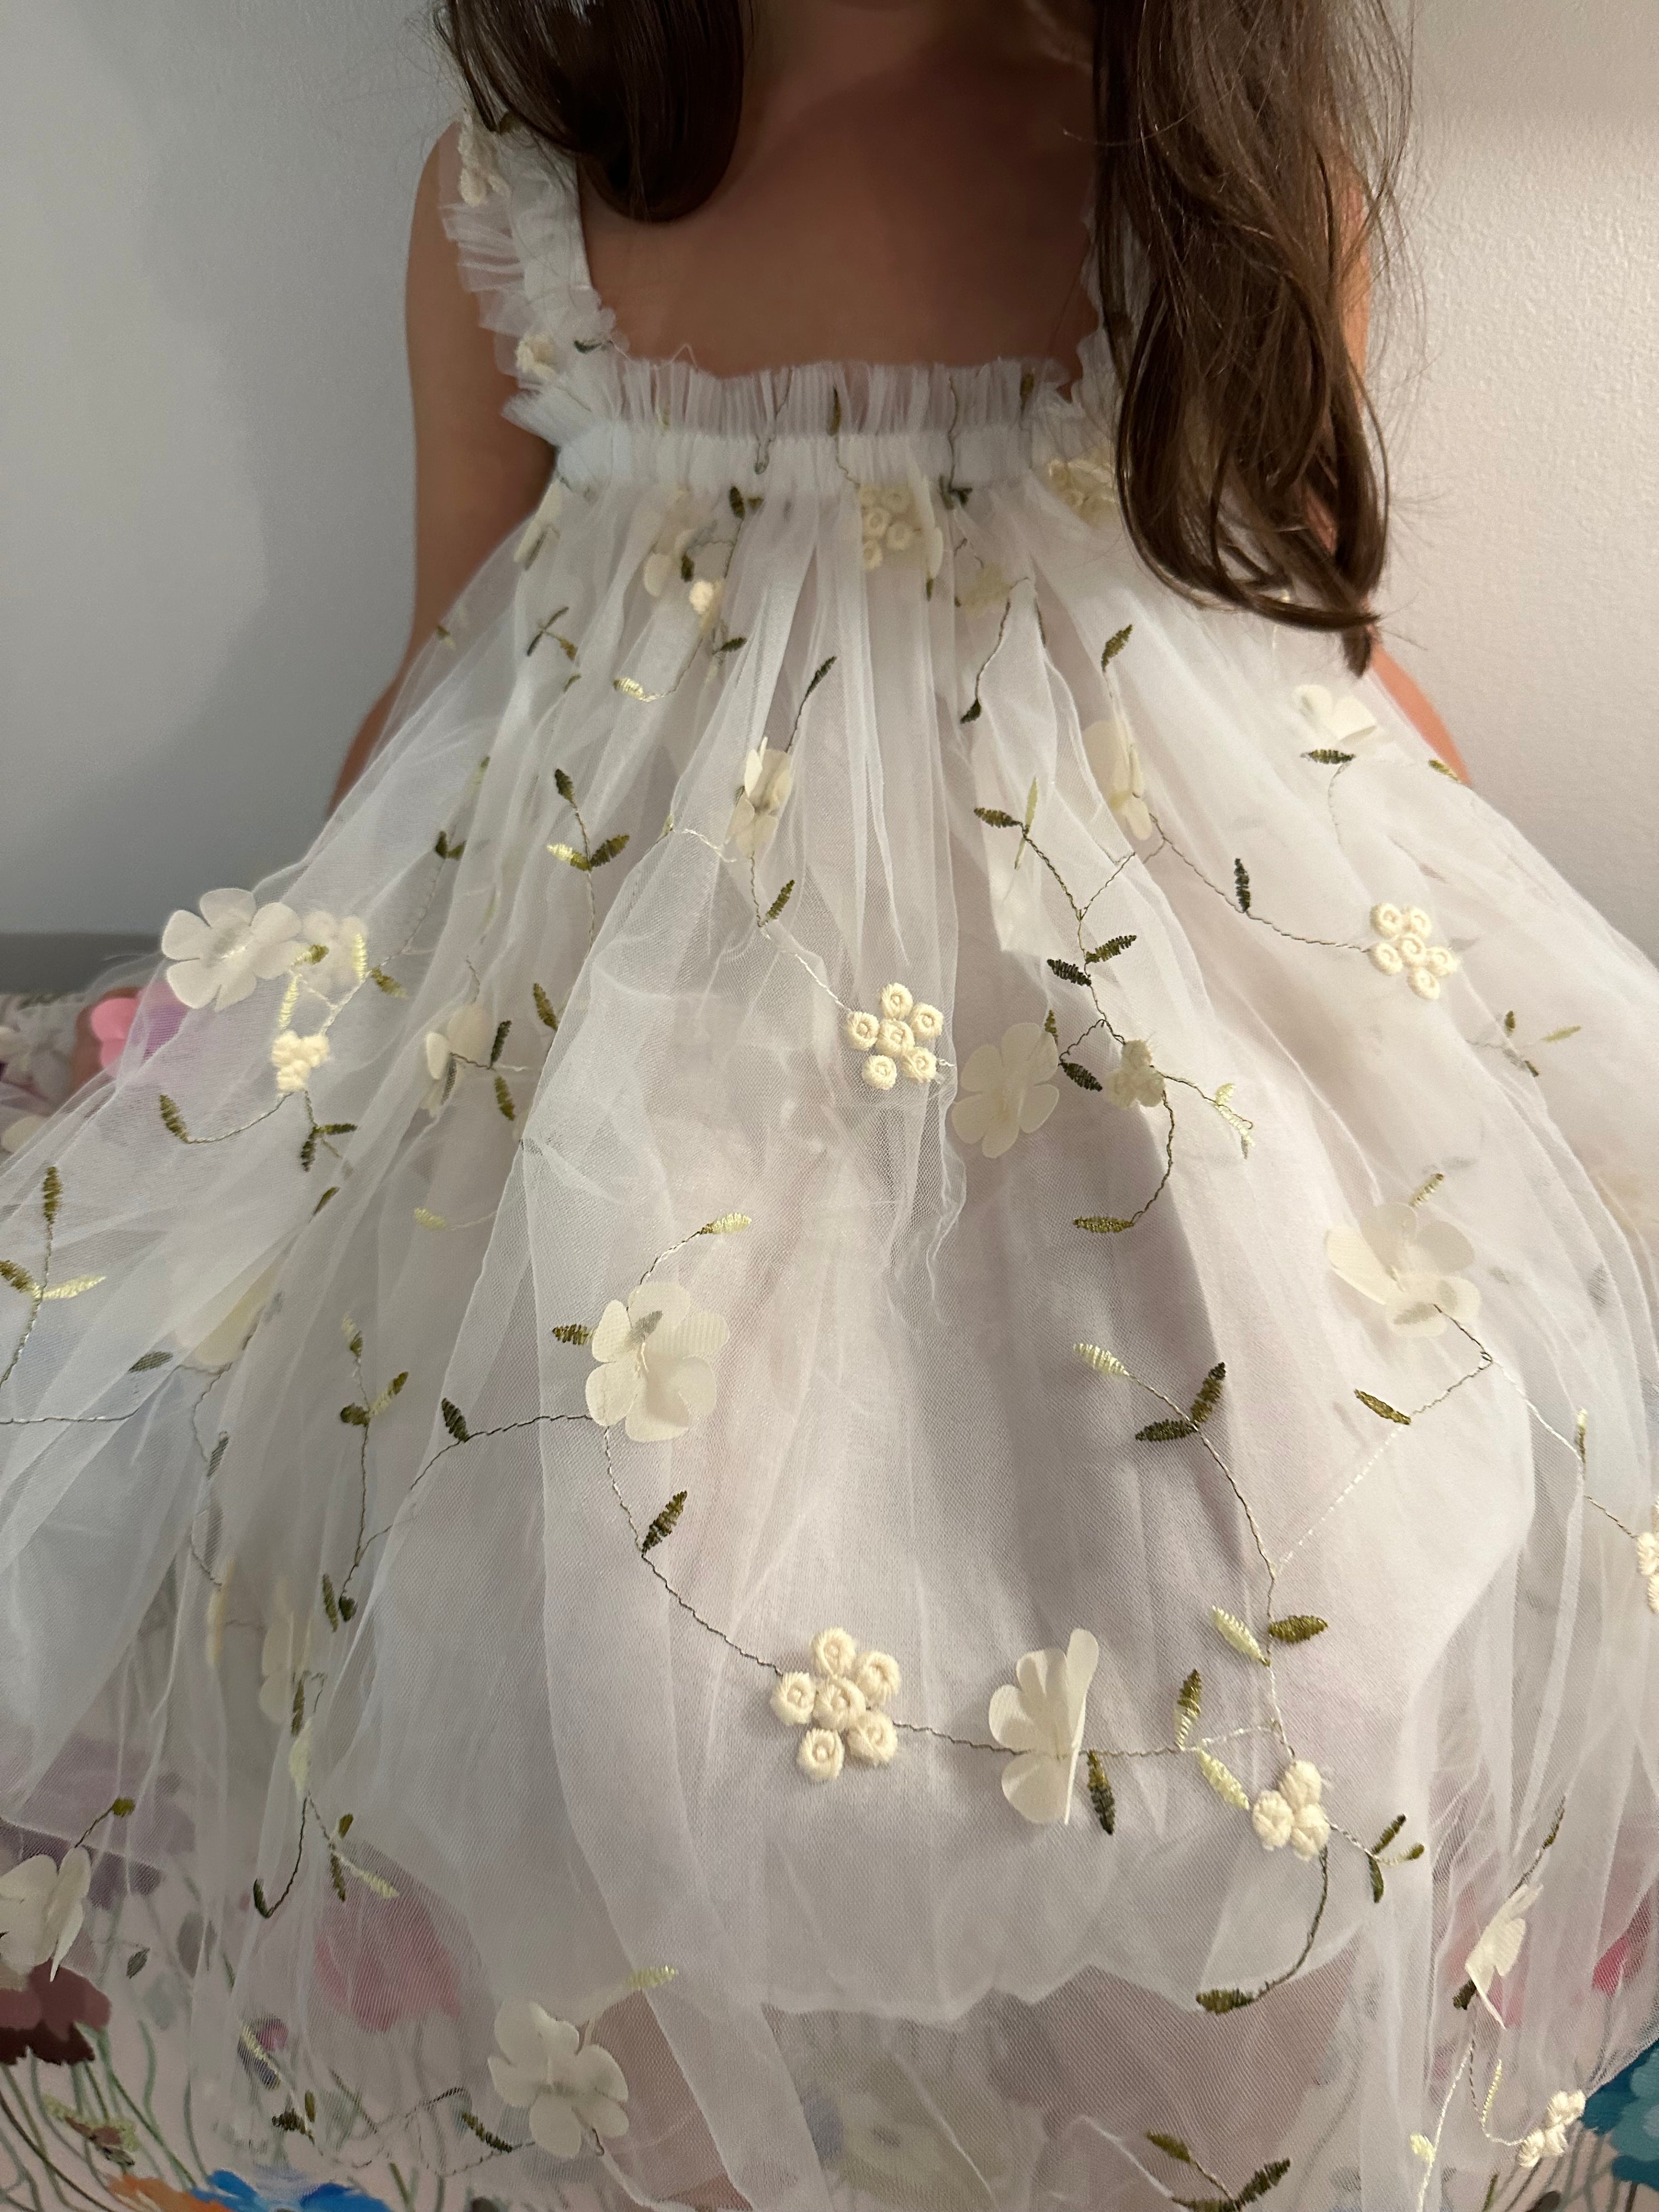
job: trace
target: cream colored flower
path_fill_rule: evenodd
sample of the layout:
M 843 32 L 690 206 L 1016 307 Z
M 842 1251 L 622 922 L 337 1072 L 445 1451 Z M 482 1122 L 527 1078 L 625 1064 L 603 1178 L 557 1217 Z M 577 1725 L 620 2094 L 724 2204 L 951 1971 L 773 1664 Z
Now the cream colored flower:
M 297 1685 L 307 1667 L 311 1638 L 310 1620 L 301 1623 L 294 1611 L 286 1579 L 279 1579 L 275 1588 L 261 1655 L 262 1686 L 258 1702 L 262 1713 L 275 1723 L 284 1724 L 292 1720 Z
M 332 999 L 351 992 L 367 973 L 367 927 L 362 919 L 354 915 L 338 917 L 322 908 L 307 912 L 300 924 L 301 952 L 297 963 L 301 979 L 321 995 Z
M 814 1638 L 811 1653 L 813 1668 L 824 1677 L 851 1679 L 858 1662 L 859 1654 L 856 1640 L 842 1628 L 825 1629 Z
M 1381 729 L 1373 714 L 1357 696 L 1351 695 L 1339 700 L 1323 685 L 1311 684 L 1296 688 L 1294 700 L 1317 734 L 1321 746 L 1333 750 L 1358 750 L 1381 734 Z
M 726 587 L 724 579 L 706 577 L 695 580 L 690 586 L 688 598 L 692 611 L 699 618 L 699 635 L 707 635 L 717 619 L 722 605 Z
M 1117 512 L 1115 448 L 1109 441 L 1103 441 L 1073 459 L 1052 459 L 1045 465 L 1043 474 L 1051 491 L 1088 525 L 1096 527 Z
M 868 1086 L 878 1091 L 890 1091 L 896 1082 L 897 1070 L 894 1060 L 885 1054 L 874 1053 L 865 1060 L 862 1071 L 863 1079 Z
M 801 1771 L 811 1781 L 823 1783 L 837 1780 L 842 1770 L 845 1754 L 842 1736 L 835 1731 L 815 1727 L 805 1732 L 798 1749 L 797 1763 Z
M 771 1694 L 770 1704 L 774 1714 L 787 1724 L 805 1727 L 811 1722 L 817 1688 L 811 1674 L 796 1671 L 784 1674 Z
M 1503 2018 L 1489 1996 L 1492 1982 L 1511 1972 L 1518 1959 L 1526 1932 L 1525 1915 L 1542 1893 L 1540 1886 L 1523 1884 L 1514 1891 L 1480 1935 L 1465 1962 L 1465 1972 L 1492 2016 L 1503 2026 Z
M 1659 1613 L 1659 1502 L 1652 1508 L 1650 1529 L 1639 1534 L 1635 1540 L 1638 1568 L 1646 1584 L 1649 1607 L 1655 1613 Z
M 583 2048 L 578 2027 L 550 2015 L 540 2005 L 520 2001 L 502 2005 L 495 2021 L 495 2036 L 502 2057 L 489 2057 L 489 2071 L 498 2094 L 508 2106 L 528 2110 L 531 2136 L 540 2147 L 556 2158 L 572 2158 L 580 2151 L 586 2130 L 608 2140 L 627 2133 L 629 2086 L 613 2054 L 594 2044 Z
M 427 1113 L 435 1115 L 447 1097 L 459 1068 L 464 1065 L 482 1066 L 486 1063 L 494 1036 L 494 1024 L 483 1005 L 474 1002 L 459 1008 L 441 1026 L 426 1033 L 422 1049 L 429 1080 L 422 1101 Z
M 987 562 L 981 568 L 968 588 L 957 597 L 957 605 L 965 616 L 974 618 L 1005 605 L 1015 586 L 996 562 Z
M 1016 1668 L 1017 1686 L 1000 1686 L 991 1700 L 988 1725 L 994 1741 L 1017 1754 L 1005 1765 L 1000 1783 L 1006 1801 L 1026 1820 L 1039 1826 L 1069 1822 L 1074 1779 L 1085 1727 L 1087 1696 L 1098 1665 L 1098 1644 L 1094 1636 L 1081 1629 L 1073 1631 L 1066 1650 L 1046 1650 L 1024 1654 Z
M 605 1428 L 623 1421 L 629 1437 L 636 1442 L 669 1441 L 685 1432 L 693 1422 L 714 1409 L 717 1384 L 708 1358 L 726 1343 L 729 1332 L 724 1318 L 693 1304 L 688 1291 L 678 1284 L 647 1282 L 633 1290 L 625 1306 L 615 1299 L 607 1305 L 590 1344 L 596 1366 L 587 1377 L 586 1397 L 590 1417 Z
M 1310 1761 L 1297 1760 L 1285 1769 L 1277 1789 L 1261 1792 L 1251 1812 L 1252 1824 L 1265 1849 L 1275 1850 L 1288 1843 L 1297 1856 L 1308 1859 L 1316 1858 L 1328 1844 L 1330 1820 L 1322 1804 L 1322 1778 Z
M 205 1610 L 204 1648 L 210 1668 L 216 1670 L 222 1662 L 230 1592 L 235 1568 L 234 1556 L 226 1559 L 218 1578 L 210 1588 Z
M 902 982 L 890 982 L 881 991 L 880 1002 L 883 1015 L 889 1019 L 903 1020 L 912 1012 L 915 1003 L 913 995 Z
M 1164 1079 L 1156 1066 L 1149 1043 L 1144 1040 L 1130 1039 L 1124 1042 L 1119 1067 L 1107 1079 L 1103 1087 L 1109 1101 L 1120 1108 L 1155 1108 L 1165 1103 Z
M 901 1055 L 900 1065 L 908 1079 L 919 1084 L 930 1084 L 937 1076 L 938 1064 L 935 1055 L 922 1047 L 912 1046 Z
M 877 1048 L 896 1060 L 914 1048 L 915 1042 L 915 1035 L 909 1023 L 889 1018 L 881 1023 L 877 1039 Z
M 1039 1131 L 1058 1105 L 1060 1094 L 1051 1080 L 1060 1064 L 1056 1041 L 1039 1024 L 1021 1022 L 1007 1028 L 1000 1044 L 977 1047 L 961 1071 L 960 1086 L 963 1095 L 951 1110 L 951 1128 L 968 1145 L 979 1144 L 988 1159 L 1005 1155 L 1020 1136 Z
M 945 1017 L 938 1008 L 925 1003 L 915 1003 L 912 1007 L 908 1018 L 915 1037 L 923 1043 L 932 1044 L 942 1036 L 945 1024 Z
M 816 1687 L 813 1717 L 817 1726 L 842 1733 L 852 1722 L 861 1717 L 867 1708 L 863 1695 L 853 1681 L 834 1677 L 823 1680 Z
M 874 1049 L 882 1024 L 877 1017 L 866 1012 L 855 1011 L 847 1016 L 843 1030 L 848 1041 L 854 1048 L 863 1051 Z
M 1106 718 L 1091 724 L 1083 732 L 1082 742 L 1091 772 L 1121 829 L 1133 840 L 1142 841 L 1152 835 L 1153 823 L 1145 800 L 1145 775 L 1139 750 L 1116 699 L 1113 698 Z
M 306 1090 L 312 1073 L 330 1057 L 331 1048 L 328 1036 L 323 1031 L 305 1037 L 290 1030 L 285 1030 L 274 1039 L 270 1053 L 271 1063 L 276 1071 L 277 1091 L 284 1095 Z
M 1480 1310 L 1480 1293 L 1460 1272 L 1474 1262 L 1474 1250 L 1462 1233 L 1449 1224 L 1423 1218 L 1419 1210 L 1404 1202 L 1377 1206 L 1367 1213 L 1358 1226 L 1332 1229 L 1326 1239 L 1327 1257 L 1334 1271 L 1362 1295 L 1383 1306 L 1389 1326 L 1406 1336 L 1438 1336 L 1449 1321 L 1471 1326 Z
M 793 789 L 793 763 L 789 753 L 770 747 L 747 752 L 743 781 L 727 830 L 727 838 L 746 858 L 759 859 L 775 836 L 780 817 Z
M 565 497 L 565 486 L 556 474 L 550 483 L 538 507 L 524 531 L 514 553 L 515 562 L 521 567 L 528 567 L 534 561 L 549 536 L 556 532 L 559 525 Z
M 902 1679 L 897 1662 L 887 1654 L 873 1650 L 864 1654 L 858 1659 L 853 1677 L 870 1707 L 883 1707 L 897 1694 L 902 1686 Z
M 520 339 L 516 349 L 515 362 L 519 374 L 527 380 L 546 382 L 556 374 L 561 364 L 561 349 L 551 334 L 537 331 Z
M 26 1975 L 42 1964 L 49 1964 L 53 1975 L 80 1931 L 84 1917 L 83 1905 L 91 1881 L 91 1862 L 85 1850 L 77 1845 L 67 1851 L 60 1865 L 45 1854 L 30 1857 L 0 1876 L 0 1961 L 14 1973 Z
M 298 916 L 281 902 L 258 906 L 252 894 L 239 889 L 212 890 L 202 896 L 199 914 L 178 909 L 171 917 L 161 937 L 161 951 L 172 963 L 166 978 L 175 996 L 188 1008 L 228 1007 L 252 994 L 259 981 L 271 979 L 289 970 L 300 950 L 296 939 Z
M 1459 963 L 1449 947 L 1430 942 L 1433 924 L 1429 914 L 1419 907 L 1401 908 L 1390 902 L 1380 902 L 1371 908 L 1370 921 L 1378 939 L 1368 949 L 1369 957 L 1379 972 L 1393 975 L 1405 974 L 1411 989 L 1427 1000 L 1439 997 L 1442 981 L 1456 970 Z
M 867 1709 L 849 1722 L 842 1734 L 848 1754 L 862 1764 L 878 1766 L 890 1764 L 897 1752 L 897 1734 L 893 1722 L 884 1711 Z

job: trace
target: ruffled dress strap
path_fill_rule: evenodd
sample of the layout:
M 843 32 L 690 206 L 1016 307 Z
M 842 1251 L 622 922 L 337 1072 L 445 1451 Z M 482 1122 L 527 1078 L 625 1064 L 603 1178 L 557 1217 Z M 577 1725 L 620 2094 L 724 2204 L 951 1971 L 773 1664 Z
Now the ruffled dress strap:
M 555 444 L 607 404 L 610 381 L 601 366 L 614 345 L 614 318 L 589 281 L 575 165 L 516 122 L 492 133 L 467 108 L 440 165 L 441 212 L 446 232 L 456 246 L 462 283 L 479 297 L 481 320 L 496 334 L 498 362 L 522 387 L 506 411 L 511 418 Z

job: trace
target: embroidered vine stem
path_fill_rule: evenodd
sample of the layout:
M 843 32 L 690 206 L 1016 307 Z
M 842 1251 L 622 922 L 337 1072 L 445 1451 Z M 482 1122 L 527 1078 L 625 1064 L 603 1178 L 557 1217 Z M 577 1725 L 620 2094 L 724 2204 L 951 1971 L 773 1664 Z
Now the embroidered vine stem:
M 1162 852 L 1167 850 L 1216 896 L 1246 920 L 1265 928 L 1285 941 L 1326 949 L 1366 952 L 1367 945 L 1360 941 L 1329 939 L 1288 931 L 1256 911 L 1249 900 L 1249 878 L 1239 862 L 1240 877 L 1231 891 L 1213 881 L 1172 839 L 1155 813 L 1150 815 L 1159 842 L 1140 857 L 1147 866 Z

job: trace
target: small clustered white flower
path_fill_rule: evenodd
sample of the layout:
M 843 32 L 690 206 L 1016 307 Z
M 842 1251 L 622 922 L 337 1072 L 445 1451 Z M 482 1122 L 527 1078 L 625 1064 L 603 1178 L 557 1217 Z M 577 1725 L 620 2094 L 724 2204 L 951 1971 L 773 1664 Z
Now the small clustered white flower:
M 303 1036 L 290 1029 L 280 1032 L 273 1042 L 270 1056 L 276 1075 L 276 1091 L 284 1095 L 306 1090 L 312 1073 L 329 1058 L 331 1048 L 325 1031 Z
M 770 1695 L 771 1710 L 782 1723 L 803 1731 L 796 1762 L 808 1779 L 822 1783 L 837 1779 L 849 1754 L 855 1761 L 877 1768 L 890 1764 L 897 1747 L 896 1729 L 884 1709 L 902 1686 L 899 1668 L 893 1657 L 877 1650 L 863 1650 L 846 1630 L 833 1626 L 820 1632 L 811 1647 L 811 1669 L 784 1673 Z
M 1638 1568 L 1646 1584 L 1649 1607 L 1656 1613 L 1659 1613 L 1659 1503 L 1656 1503 L 1652 1511 L 1650 1529 L 1637 1536 L 1636 1544 Z
M 1043 471 L 1049 489 L 1091 527 L 1107 520 L 1118 510 L 1115 450 L 1109 442 L 1103 442 L 1072 459 L 1050 459 Z
M 646 592 L 653 598 L 679 597 L 697 618 L 699 636 L 706 636 L 720 616 L 726 587 L 723 576 L 702 574 L 698 569 L 699 553 L 716 544 L 711 536 L 707 501 L 682 489 L 671 502 L 640 573 Z
M 1155 1064 L 1150 1044 L 1146 1040 L 1128 1039 L 1123 1043 L 1120 1065 L 1106 1080 L 1103 1090 L 1111 1103 L 1125 1109 L 1133 1107 L 1154 1108 L 1165 1103 L 1165 1080 Z
M 1419 907 L 1403 908 L 1389 901 L 1374 905 L 1369 920 L 1379 940 L 1369 947 L 1369 957 L 1375 967 L 1384 975 L 1405 975 L 1411 988 L 1425 1000 L 1438 998 L 1443 980 L 1455 971 L 1459 963 L 1450 948 L 1430 941 L 1434 925 L 1429 914 Z
M 860 523 L 861 556 L 864 568 L 872 572 L 890 559 L 911 556 L 923 566 L 930 580 L 937 575 L 943 561 L 944 535 L 934 516 L 931 495 L 919 477 L 911 482 L 897 485 L 860 483 L 857 491 Z
M 1587 2101 L 1583 2092 L 1576 2091 L 1558 2091 L 1549 2099 L 1544 2125 L 1529 2131 L 1516 2147 L 1516 2161 L 1521 2167 L 1531 2169 L 1546 2158 L 1564 2156 L 1568 2148 L 1567 2130 L 1582 2116 Z
M 938 1060 L 932 1048 L 943 1034 L 944 1017 L 938 1008 L 917 1000 L 902 982 L 890 982 L 880 994 L 879 1014 L 854 1010 L 848 1013 L 842 1029 L 848 1044 L 866 1056 L 861 1073 L 866 1085 L 882 1093 L 893 1089 L 901 1073 L 918 1085 L 930 1085 L 938 1075 Z
M 1309 1760 L 1297 1759 L 1281 1775 L 1278 1787 L 1261 1792 L 1251 1810 L 1252 1825 L 1265 1850 L 1273 1850 L 1288 1844 L 1298 1856 L 1310 1860 L 1317 1857 L 1328 1843 L 1331 1822 L 1322 1804 L 1322 1779 L 1317 1768 Z

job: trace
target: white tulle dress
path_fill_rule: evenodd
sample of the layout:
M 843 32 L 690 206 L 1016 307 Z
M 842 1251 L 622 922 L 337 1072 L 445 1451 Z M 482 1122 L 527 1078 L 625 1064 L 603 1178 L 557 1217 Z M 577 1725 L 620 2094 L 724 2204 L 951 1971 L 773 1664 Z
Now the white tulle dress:
M 370 770 L 296 866 L 174 918 L 118 1069 L 30 1134 L 0 1177 L 0 2186 L 20 2206 L 751 2206 L 758 2212 L 1113 2212 L 1176 2203 L 1331 2212 L 1528 2203 L 1573 2142 L 1584 2094 L 1643 2046 L 1656 2014 L 1659 1542 L 1655 1532 L 1659 977 L 1336 653 L 1297 632 L 1185 603 L 1133 556 L 1111 495 L 1109 358 L 1097 337 L 1073 396 L 1052 366 L 820 367 L 727 380 L 627 355 L 588 281 L 572 177 L 526 140 L 466 131 L 446 220 L 558 472 L 539 517 L 483 566 L 413 676 Z

